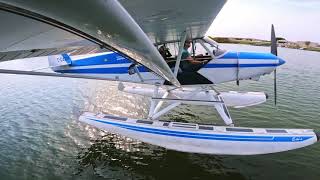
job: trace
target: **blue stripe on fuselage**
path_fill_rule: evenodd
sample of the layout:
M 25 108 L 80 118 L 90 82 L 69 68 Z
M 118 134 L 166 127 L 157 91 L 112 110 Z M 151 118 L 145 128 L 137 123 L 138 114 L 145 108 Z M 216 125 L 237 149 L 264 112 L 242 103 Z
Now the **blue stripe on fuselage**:
M 235 52 L 227 52 L 226 54 L 219 58 L 217 59 L 238 59 L 238 55 L 237 54 L 239 53 Z
M 62 70 L 64 69 L 58 70 L 54 71 L 56 72 L 63 73 L 71 73 L 88 74 L 127 74 L 128 72 L 128 67 L 111 67 L 109 68 L 97 68 L 79 69 L 68 69 Z M 139 72 L 149 72 L 149 70 L 143 66 L 139 66 L 138 68 Z
M 265 60 L 268 59 L 272 60 L 276 60 L 277 58 L 276 56 L 270 53 L 263 53 L 247 52 L 239 52 L 238 54 L 238 58 L 241 59 L 261 59 Z
M 69 55 L 67 54 L 62 54 L 63 58 L 68 65 L 71 65 L 72 64 L 72 60 L 71 60 Z
M 239 66 L 241 68 L 245 68 L 260 67 L 275 67 L 278 65 L 276 64 L 238 64 L 240 65 L 236 64 L 208 64 L 203 67 L 204 68 L 237 68 Z
M 131 63 L 132 63 L 132 61 L 123 57 L 117 53 L 109 53 L 111 54 L 107 54 L 96 56 L 86 58 L 75 60 L 72 61 L 72 66 L 85 66 L 96 65 L 113 64 Z
M 107 54 L 91 57 L 75 60 L 72 61 L 71 66 L 83 66 L 98 65 L 111 64 L 115 64 L 132 63 L 132 61 L 123 57 L 117 53 L 109 53 L 111 54 Z M 274 60 L 278 58 L 272 54 L 268 53 L 262 53 L 246 52 L 242 52 L 236 53 L 238 52 L 228 52 L 223 56 L 217 59 L 238 59 L 236 58 L 243 59 L 260 59 L 267 60 L 267 59 Z M 257 67 L 253 65 L 249 67 Z M 263 63 L 262 66 L 264 66 Z
M 128 73 L 128 67 L 108 67 L 104 68 L 98 68 L 78 69 L 65 69 L 55 70 L 55 72 L 64 73 L 70 73 L 89 74 L 124 74 Z M 203 67 L 203 68 L 207 69 L 214 68 L 237 68 L 238 66 L 238 64 L 208 64 Z M 275 67 L 278 65 L 276 64 L 240 64 L 239 67 L 242 68 L 255 68 L 271 67 Z M 138 68 L 139 72 L 143 73 L 144 72 L 149 72 L 149 70 L 143 66 L 139 66 Z
M 278 57 L 270 53 L 264 53 L 248 52 L 229 52 L 217 59 L 252 59 L 263 60 L 268 60 L 266 59 L 274 60 Z
M 283 142 L 304 141 L 313 137 L 314 136 L 298 136 L 300 137 L 294 136 L 259 136 L 237 135 L 230 135 L 212 134 L 198 133 L 188 132 L 169 130 L 167 130 L 151 128 L 122 124 L 114 122 L 105 121 L 97 119 L 92 118 L 88 118 L 89 120 L 116 126 L 130 130 L 147 133 L 152 134 L 156 134 L 168 136 L 191 138 L 209 140 L 214 140 L 235 141 L 241 141 L 262 142 Z
M 113 64 L 122 64 L 131 63 L 132 61 L 127 59 L 123 57 L 117 53 L 110 53 L 92 57 L 90 57 L 72 61 L 71 67 L 80 66 L 102 65 Z M 88 67 L 87 69 L 64 69 L 56 70 L 56 72 L 63 73 L 70 73 L 91 74 L 124 74 L 128 73 L 128 67 L 110 67 L 98 68 L 100 67 L 92 68 Z M 223 56 L 218 59 L 235 59 L 239 56 L 240 59 L 261 59 L 268 60 L 266 59 L 274 60 L 278 58 L 270 53 L 238 52 L 240 53 L 234 52 L 228 52 Z M 268 63 L 262 64 L 239 64 L 239 68 L 269 67 L 276 67 L 278 64 Z M 217 64 L 207 64 L 202 68 L 237 68 L 238 64 Z M 149 72 L 148 69 L 143 66 L 139 66 L 138 68 L 140 72 Z

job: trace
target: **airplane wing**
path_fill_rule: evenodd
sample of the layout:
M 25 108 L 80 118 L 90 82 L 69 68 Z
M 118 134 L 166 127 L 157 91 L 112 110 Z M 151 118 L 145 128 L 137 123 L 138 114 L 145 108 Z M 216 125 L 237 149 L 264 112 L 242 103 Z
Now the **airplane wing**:
M 189 34 L 190 38 L 202 38 L 226 2 L 226 0 L 203 0 L 199 1 L 189 0 L 119 0 L 122 5 L 123 5 L 152 41 L 154 43 L 161 43 L 174 41 L 178 41 L 183 31 L 187 30 Z
M 203 36 L 209 26 L 224 4 L 226 0 L 205 0 L 200 3 L 196 3 L 190 0 L 180 1 L 173 1 L 165 0 L 161 1 L 155 0 L 120 0 L 120 4 L 117 0 L 77 1 L 73 0 L 65 1 L 56 1 L 50 0 L 46 1 L 34 0 L 23 1 L 21 0 L 0 0 L 0 5 L 2 24 L 8 24 L 9 29 L 5 28 L 0 30 L 0 39 L 1 37 L 0 50 L 2 53 L 16 51 L 16 52 L 27 51 L 31 54 L 36 52 L 40 49 L 51 49 L 52 52 L 41 54 L 46 55 L 59 52 L 53 52 L 53 50 L 64 50 L 68 48 L 75 50 L 84 45 L 110 49 L 119 53 L 142 64 L 159 75 L 176 85 L 179 85 L 179 83 L 167 65 L 153 45 L 153 43 L 165 42 L 179 39 L 182 32 L 187 30 L 193 38 Z M 13 21 L 18 15 L 32 19 L 34 20 L 23 18 L 18 21 Z M 23 54 L 10 56 L 11 59 L 21 58 Z M 1 54 L 0 59 L 8 59 L 7 54 Z M 12 13 L 16 14 L 13 19 L 5 17 Z

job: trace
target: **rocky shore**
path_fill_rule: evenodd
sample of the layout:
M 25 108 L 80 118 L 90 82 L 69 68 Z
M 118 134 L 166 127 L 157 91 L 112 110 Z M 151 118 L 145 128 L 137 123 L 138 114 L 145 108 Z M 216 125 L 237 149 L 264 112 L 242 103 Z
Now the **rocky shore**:
M 320 44 L 314 42 L 306 41 L 296 41 L 298 42 L 287 41 L 286 39 L 277 37 L 277 43 L 279 47 L 283 47 L 288 48 L 306 50 L 312 51 L 316 51 L 320 52 Z M 271 42 L 266 40 L 255 39 L 251 38 L 244 38 L 224 37 L 212 37 L 208 36 L 214 40 L 219 43 L 225 43 L 240 44 L 244 44 L 258 46 L 270 46 Z

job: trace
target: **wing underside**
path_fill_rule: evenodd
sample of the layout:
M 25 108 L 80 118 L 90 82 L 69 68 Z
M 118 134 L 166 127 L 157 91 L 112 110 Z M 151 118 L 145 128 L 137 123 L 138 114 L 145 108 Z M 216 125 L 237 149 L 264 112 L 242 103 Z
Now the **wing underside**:
M 227 0 L 203 0 L 199 1 L 189 0 L 141 0 L 119 0 L 122 5 L 123 5 L 152 41 L 154 43 L 161 43 L 180 40 L 181 33 L 184 31 L 188 31 L 190 38 L 199 38 L 203 37 L 215 18 L 222 8 L 226 1 Z
M 187 31 L 192 38 L 202 37 L 224 4 L 225 0 L 204 0 L 200 4 L 190 0 L 183 1 L 173 1 L 165 0 L 161 1 L 151 0 L 137 0 L 133 1 L 125 0 L 120 0 L 121 5 L 115 0 L 103 1 L 65 1 L 57 3 L 57 1 L 41 1 L 33 0 L 29 1 L 9 0 L 0 0 L 0 16 L 2 24 L 6 24 L 5 28 L 1 28 L 0 33 L 0 61 L 22 58 L 26 57 L 45 56 L 54 54 L 65 53 L 84 54 L 105 51 L 105 48 L 121 53 L 125 56 L 142 64 L 162 77 L 177 85 L 179 84 L 170 69 L 152 44 L 178 40 L 183 31 Z

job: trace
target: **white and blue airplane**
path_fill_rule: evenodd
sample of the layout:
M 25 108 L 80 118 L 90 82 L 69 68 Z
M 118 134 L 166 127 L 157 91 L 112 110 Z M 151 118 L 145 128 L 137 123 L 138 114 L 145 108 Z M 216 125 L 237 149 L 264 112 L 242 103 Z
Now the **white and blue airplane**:
M 202 45 L 204 50 L 206 50 L 206 56 L 201 56 L 201 60 L 210 60 L 194 73 L 180 71 L 177 76 L 179 81 L 182 85 L 211 84 L 216 84 L 233 81 L 245 80 L 249 79 L 258 80 L 260 76 L 272 73 L 279 66 L 285 63 L 284 60 L 270 53 L 244 52 L 233 52 L 220 49 L 219 48 L 218 44 L 209 38 L 207 37 L 195 40 L 198 44 Z M 104 52 L 104 53 L 70 56 L 67 54 L 55 55 L 48 58 L 50 67 L 56 72 L 60 73 L 81 74 L 95 77 L 108 78 L 123 81 L 139 82 L 158 83 L 164 83 L 164 79 L 154 73 L 146 67 L 142 65 L 135 65 L 133 61 L 115 52 Z M 173 57 L 170 62 L 173 66 L 177 57 Z
M 77 44 L 85 39 L 102 48 L 110 51 L 94 54 L 71 55 L 54 51 L 47 53 L 50 67 L 54 72 L 31 71 L 0 69 L 0 73 L 94 79 L 119 81 L 118 90 L 125 92 L 149 97 L 151 101 L 149 113 L 147 117 L 140 119 L 134 119 L 107 114 L 86 112 L 79 117 L 80 121 L 89 124 L 105 131 L 122 135 L 144 142 L 179 151 L 210 154 L 243 155 L 264 154 L 285 151 L 300 148 L 313 144 L 319 140 L 319 135 L 310 129 L 260 128 L 236 127 L 227 108 L 230 107 L 239 108 L 253 106 L 266 102 L 268 96 L 263 92 L 218 92 L 214 86 L 225 82 L 245 80 L 258 80 L 261 76 L 275 72 L 277 67 L 282 65 L 286 62 L 277 56 L 276 39 L 273 26 L 271 36 L 271 53 L 233 52 L 221 49 L 217 43 L 205 36 L 206 31 L 225 3 L 225 0 L 204 0 L 196 6 L 202 11 L 194 10 L 195 1 L 189 0 L 179 1 L 161 0 L 146 0 L 128 1 L 124 0 L 94 1 L 84 1 L 75 3 L 68 1 L 57 3 L 52 0 L 45 1 L 31 0 L 27 1 L 5 0 L 0 0 L 0 18 L 1 12 L 7 16 L 3 21 L 17 28 L 26 29 L 25 36 L 21 37 L 19 32 L 11 31 L 4 31 L 0 36 L 6 39 L 6 43 L 0 44 L 8 51 L 31 51 L 26 57 L 39 56 L 38 49 L 43 49 L 67 47 Z M 166 121 L 161 121 L 160 117 L 181 104 L 204 105 L 209 106 L 219 114 L 224 123 L 224 126 Z M 182 54 L 185 39 L 190 39 L 194 47 L 202 50 L 205 55 L 199 56 L 193 47 L 192 52 L 195 58 L 205 60 L 202 66 L 193 71 L 185 71 L 179 67 L 183 63 Z M 162 57 L 155 46 L 163 45 L 174 48 L 177 53 L 170 58 Z M 49 24 L 47 41 L 51 40 L 51 44 L 38 40 L 43 36 L 31 36 L 39 31 L 39 27 L 46 28 L 36 22 Z M 75 39 L 70 40 L 52 30 L 52 27 L 64 30 L 83 39 Z M 17 17 L 11 17 L 4 13 L 11 13 L 33 19 L 32 22 L 25 23 L 25 19 L 21 20 Z M 9 56 L 1 56 L 1 60 L 10 60 Z M 21 53 L 13 58 L 22 56 Z M 10 36 L 14 40 L 7 40 Z
M 210 60 L 195 72 L 184 72 L 180 70 L 177 74 L 177 78 L 183 87 L 178 89 L 172 88 L 168 85 L 164 88 L 165 80 L 142 65 L 137 65 L 131 60 L 126 58 L 115 52 L 73 56 L 66 54 L 56 55 L 48 57 L 49 64 L 54 72 L 68 74 L 79 74 L 99 78 L 106 78 L 121 81 L 128 81 L 140 83 L 157 84 L 156 88 L 150 87 L 125 86 L 119 83 L 119 90 L 126 92 L 150 97 L 152 101 L 149 115 L 146 120 L 141 120 L 102 114 L 84 113 L 79 119 L 84 122 L 109 131 L 175 150 L 190 152 L 221 154 L 259 154 L 282 151 L 303 146 L 318 140 L 311 131 L 302 130 L 282 129 L 235 128 L 227 107 L 241 108 L 261 104 L 267 100 L 267 95 L 262 92 L 250 92 L 244 93 L 234 92 L 218 92 L 210 86 L 226 82 L 250 79 L 257 80 L 262 76 L 274 72 L 278 66 L 282 65 L 286 62 L 272 53 L 240 52 L 232 52 L 220 49 L 218 44 L 209 38 L 205 37 L 196 39 L 194 43 L 199 43 L 206 52 L 207 56 L 201 56 L 202 59 Z M 175 107 L 180 103 L 211 106 L 215 108 L 227 126 L 223 127 L 188 123 L 166 122 L 158 121 L 159 117 Z M 172 103 L 160 111 L 163 101 Z M 175 57 L 169 62 L 174 65 L 177 61 Z M 309 136 L 300 136 L 306 132 Z

